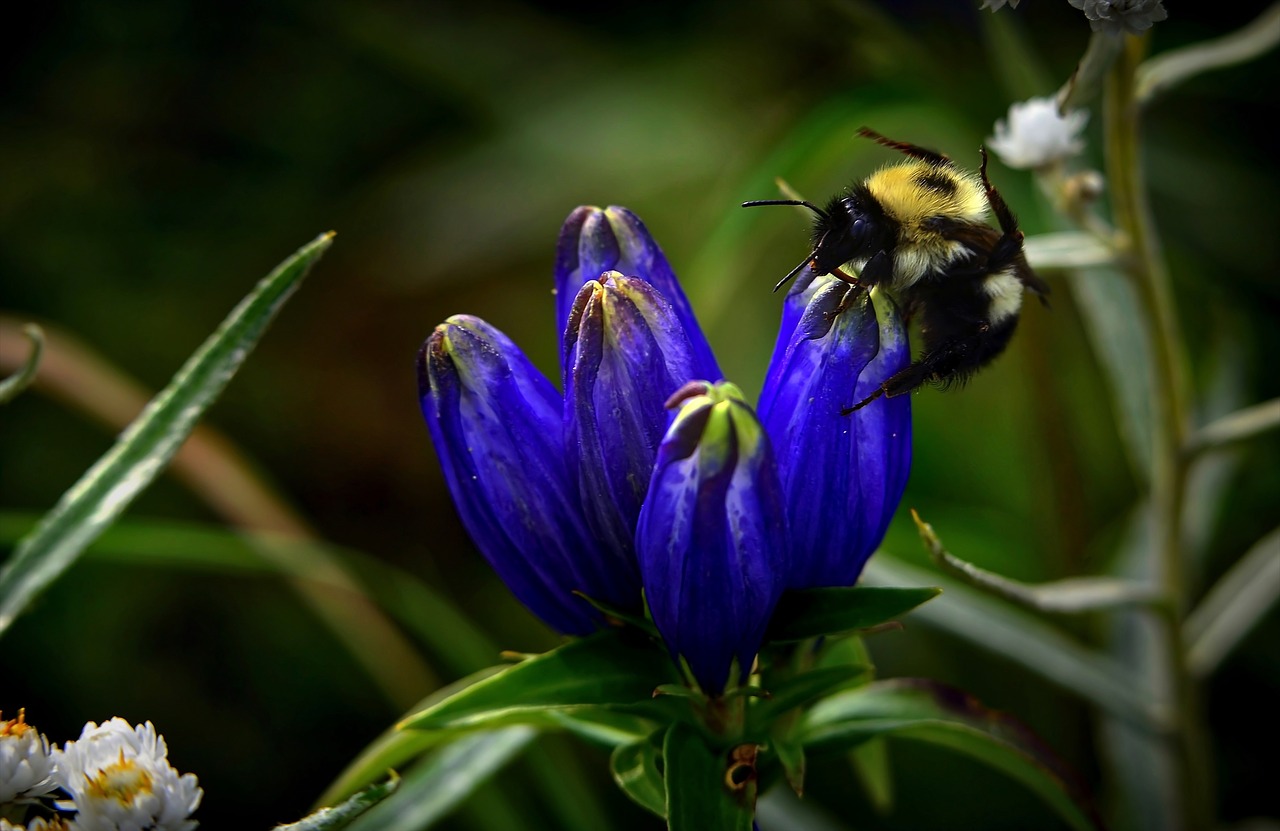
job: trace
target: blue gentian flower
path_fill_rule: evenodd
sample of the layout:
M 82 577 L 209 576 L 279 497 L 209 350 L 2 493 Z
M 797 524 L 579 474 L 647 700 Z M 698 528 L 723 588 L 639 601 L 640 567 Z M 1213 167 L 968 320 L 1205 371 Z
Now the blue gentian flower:
M 770 442 L 757 416 L 734 384 L 693 382 L 672 401 L 679 409 L 661 444 L 636 534 L 640 568 L 650 612 L 673 657 L 684 659 L 702 691 L 717 695 L 724 689 L 736 661 L 739 682 L 748 674 L 773 610 L 787 580 L 788 538 L 783 494 Z
M 841 409 L 872 394 L 883 380 L 910 363 L 909 343 L 892 299 L 878 291 L 864 292 L 838 279 L 806 274 L 788 294 L 774 354 L 759 401 L 759 413 L 775 446 L 787 449 L 778 459 L 793 533 L 793 554 L 789 588 L 853 585 L 867 560 L 881 542 L 905 488 L 911 457 L 910 397 L 882 398 L 846 416 Z
M 557 325 L 562 347 L 563 397 L 504 334 L 478 319 L 458 314 L 437 328 L 418 354 L 421 406 L 463 523 L 490 564 L 527 607 L 559 632 L 576 635 L 592 631 L 604 618 L 581 594 L 626 613 L 648 609 L 668 648 L 706 693 L 717 695 L 748 672 L 780 593 L 787 588 L 852 585 L 881 539 L 904 489 L 910 461 L 910 403 L 907 397 L 880 399 L 845 417 L 841 409 L 863 398 L 911 360 L 905 334 L 893 301 L 827 276 L 806 274 L 789 293 L 757 417 L 734 385 L 717 383 L 721 373 L 670 265 L 639 219 L 624 208 L 581 207 L 568 216 L 559 239 L 555 274 Z

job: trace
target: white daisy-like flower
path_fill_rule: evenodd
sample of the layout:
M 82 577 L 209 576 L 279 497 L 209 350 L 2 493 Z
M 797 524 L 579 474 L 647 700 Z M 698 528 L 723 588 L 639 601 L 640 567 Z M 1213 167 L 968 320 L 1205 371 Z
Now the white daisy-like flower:
M 1042 167 L 1080 153 L 1085 145 L 1080 135 L 1088 119 L 1088 112 L 1078 109 L 1061 116 L 1054 97 L 1031 99 L 1011 105 L 1007 118 L 996 121 L 993 136 L 988 138 L 988 144 L 1007 166 L 1019 169 L 1033 169 Z
M 79 740 L 67 742 L 61 751 L 55 750 L 56 778 L 59 785 L 71 795 L 71 799 L 57 802 L 58 809 L 79 811 L 72 826 L 79 831 L 190 831 L 199 825 L 189 817 L 199 805 L 203 792 L 193 774 L 180 775 L 168 762 L 166 742 L 150 722 L 135 727 L 118 717 L 99 725 L 92 722 L 85 725 Z
M 54 790 L 58 786 L 53 777 L 53 759 L 48 739 L 25 721 L 25 711 L 20 709 L 16 719 L 6 720 L 0 719 L 0 804 L 31 801 Z
M 74 831 L 73 826 L 68 825 L 67 821 L 62 818 L 47 819 L 43 818 L 36 818 L 24 825 L 12 824 L 6 820 L 0 818 L 0 831 Z

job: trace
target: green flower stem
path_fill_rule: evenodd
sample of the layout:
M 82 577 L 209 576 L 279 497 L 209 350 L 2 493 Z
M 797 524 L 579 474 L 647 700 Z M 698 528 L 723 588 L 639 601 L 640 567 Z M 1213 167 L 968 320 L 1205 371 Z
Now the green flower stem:
M 1183 817 L 1187 828 L 1211 828 L 1207 747 L 1199 723 L 1196 693 L 1186 662 L 1181 619 L 1186 607 L 1188 590 L 1179 535 L 1187 470 L 1182 450 L 1187 429 L 1187 365 L 1175 310 L 1169 276 L 1155 232 L 1140 159 L 1140 103 L 1136 96 L 1136 72 L 1146 51 L 1147 37 L 1128 37 L 1107 81 L 1104 111 L 1107 174 L 1111 189 L 1113 219 L 1118 230 L 1127 237 L 1128 249 L 1122 263 L 1134 283 L 1150 319 L 1153 402 L 1153 445 L 1151 479 L 1151 502 L 1153 513 L 1151 555 L 1171 613 L 1160 618 L 1166 623 L 1166 660 L 1173 683 L 1174 736 L 1180 785 L 1170 797 L 1181 801 L 1173 815 Z

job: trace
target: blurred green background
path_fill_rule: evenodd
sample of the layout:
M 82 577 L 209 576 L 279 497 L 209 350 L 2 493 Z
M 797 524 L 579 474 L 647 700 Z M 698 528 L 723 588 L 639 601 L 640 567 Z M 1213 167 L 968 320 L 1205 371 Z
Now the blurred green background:
M 1011 102 L 1056 90 L 1087 44 L 1088 25 L 1066 2 L 1028 2 L 994 16 L 971 3 L 710 1 L 641 3 L 177 2 L 91 3 L 37 3 L 9 23 L 0 76 L 0 313 L 57 327 L 151 390 L 158 389 L 261 275 L 315 234 L 334 228 L 337 241 L 208 417 L 325 540 L 399 568 L 449 598 L 500 648 L 537 652 L 557 640 L 505 593 L 459 527 L 417 410 L 413 353 L 435 324 L 456 311 L 478 314 L 509 333 L 553 379 L 558 377 L 550 277 L 558 225 L 577 204 L 625 204 L 643 217 L 683 279 L 727 375 L 754 395 L 762 382 L 781 300 L 767 289 L 806 252 L 803 221 L 789 211 L 739 211 L 739 201 L 777 196 L 776 176 L 817 201 L 890 157 L 852 133 L 863 124 L 976 165 L 976 149 Z M 328 782 L 417 696 L 476 667 L 415 639 L 433 678 L 405 669 L 394 703 L 279 576 L 228 567 L 186 566 L 162 521 L 220 526 L 225 520 L 173 476 L 165 476 L 131 508 L 123 525 L 143 531 L 83 560 L 0 641 L 0 709 L 19 708 L 54 740 L 73 738 L 86 720 L 152 720 L 168 739 L 174 764 L 201 777 L 203 828 L 261 828 L 302 815 Z M 1053 310 L 1030 304 L 1009 353 L 960 392 L 918 394 L 913 479 L 884 548 L 924 564 L 906 506 L 916 507 L 958 556 L 1028 581 L 1108 569 L 1137 493 L 1105 383 L 1064 276 L 1051 274 Z M 1201 400 L 1252 403 L 1280 395 L 1280 292 L 1274 136 L 1280 61 L 1274 56 L 1192 80 L 1150 107 L 1145 125 L 1148 176 Z M 898 807 L 879 817 L 842 768 L 814 770 L 807 800 L 839 829 L 1052 829 L 1056 820 L 1014 782 L 944 751 L 892 746 Z M 1089 707 L 1009 661 L 908 618 L 906 628 L 870 641 L 882 674 L 932 676 L 1019 716 L 1071 763 L 1107 809 L 1114 797 Z M 1222 819 L 1277 816 L 1274 798 L 1279 621 L 1273 612 L 1204 688 Z M 113 433 L 83 411 L 36 390 L 0 410 L 1 553 L 109 446 Z M 1217 498 L 1200 505 L 1196 596 L 1280 517 L 1280 447 L 1273 436 L 1213 459 Z M 581 813 L 622 829 L 660 827 L 612 788 L 604 752 L 553 739 L 498 780 L 528 828 L 557 827 L 564 815 L 539 791 L 548 760 L 600 804 Z M 1234 30 L 1260 9 L 1170 3 L 1170 19 L 1154 28 L 1153 52 Z M 992 175 L 1030 234 L 1053 227 L 1029 175 L 992 163 Z M 1066 623 L 1081 639 L 1101 643 L 1107 626 L 1100 615 Z M 1084 164 L 1101 167 L 1096 112 Z M 487 815 L 468 807 L 449 826 L 477 827 Z

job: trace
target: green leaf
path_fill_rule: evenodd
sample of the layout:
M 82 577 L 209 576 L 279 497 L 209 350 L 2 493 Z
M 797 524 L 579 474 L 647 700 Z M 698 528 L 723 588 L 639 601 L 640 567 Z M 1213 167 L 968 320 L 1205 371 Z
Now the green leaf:
M 374 784 L 357 793 L 342 803 L 333 807 L 323 808 L 296 822 L 276 826 L 275 831 L 342 831 L 358 816 L 390 795 L 399 785 L 400 781 L 398 776 L 393 775 L 386 781 Z
M 783 713 L 866 679 L 870 676 L 870 668 L 863 666 L 837 666 L 815 669 L 789 678 L 769 690 L 769 697 L 748 712 L 753 724 L 766 726 Z
M 1136 692 L 1124 666 L 1113 658 L 1082 646 L 1059 629 L 1010 604 L 949 579 L 908 564 L 882 550 L 868 565 L 862 579 L 873 584 L 899 585 L 914 583 L 938 583 L 944 588 L 944 599 L 920 608 L 913 619 L 1016 662 L 1053 683 L 1076 694 L 1152 735 L 1164 733 L 1169 712 Z
M 1060 231 L 1028 236 L 1024 242 L 1025 255 L 1029 264 L 1038 271 L 1057 269 L 1067 269 L 1111 265 L 1116 261 L 1116 253 L 1094 234 L 1074 231 Z
M 729 757 L 709 747 L 701 733 L 690 725 L 678 721 L 671 726 L 665 737 L 663 751 L 666 809 L 669 831 L 751 831 L 757 786 L 754 769 L 735 765 L 732 774 Z M 738 790 L 731 792 L 725 781 L 730 778 L 739 783 Z
M 870 628 L 898 617 L 939 594 L 941 588 L 858 587 L 795 590 L 786 592 L 779 603 L 766 633 L 766 642 L 790 642 Z
M 335 578 L 335 571 L 325 563 L 337 562 L 343 567 L 336 577 L 357 575 L 373 602 L 425 646 L 452 676 L 474 672 L 493 660 L 501 650 L 445 596 L 411 573 L 385 562 L 372 554 L 312 540 L 282 539 L 279 535 L 249 533 L 221 526 L 155 519 L 120 519 L 96 539 L 83 556 L 125 566 L 195 570 L 252 577 L 297 577 L 349 592 L 351 584 Z M 0 548 L 24 536 L 36 524 L 36 515 L 0 512 Z M 290 557 L 268 556 L 268 548 L 278 551 L 288 546 Z
M 129 506 L 133 499 L 156 478 L 192 430 L 200 416 L 213 403 L 262 336 L 271 320 L 332 241 L 332 233 L 323 235 L 302 248 L 261 281 L 232 312 L 125 431 L 110 450 L 94 464 L 20 544 L 0 572 L 0 635 L 32 599 L 71 565 L 84 549 Z
M 1185 619 L 1188 670 L 1197 677 L 1204 678 L 1211 674 L 1221 662 L 1270 611 L 1280 599 L 1280 528 L 1276 528 L 1256 543 L 1209 591 L 1201 602 Z
M 913 508 L 911 513 L 930 558 L 940 570 L 980 590 L 1025 607 L 1047 613 L 1070 614 L 1132 606 L 1157 606 L 1164 602 L 1162 593 L 1149 583 L 1108 577 L 1079 577 L 1034 584 L 1025 583 L 979 567 L 948 552 L 931 525 L 923 521 Z
M 1150 475 L 1153 450 L 1152 426 L 1154 422 L 1151 403 L 1154 399 L 1149 369 L 1152 363 L 1147 310 L 1140 304 L 1134 284 L 1121 272 L 1111 268 L 1083 268 L 1067 281 L 1093 351 L 1102 367 L 1110 392 L 1119 434 L 1123 440 L 1131 470 L 1138 482 L 1146 482 Z
M 496 773 L 524 749 L 537 733 L 530 727 L 517 726 L 464 736 L 417 765 L 404 776 L 402 784 L 395 794 L 359 817 L 349 826 L 348 831 L 418 831 L 428 828 L 449 814 L 481 784 Z
M 649 701 L 656 686 L 673 679 L 674 669 L 665 652 L 650 641 L 638 641 L 633 631 L 605 630 L 570 642 L 544 654 L 529 658 L 427 709 L 406 718 L 400 726 L 406 729 L 429 729 L 473 727 L 497 720 L 550 709 L 590 705 L 632 705 Z
M 384 776 L 387 770 L 401 767 L 432 748 L 456 738 L 457 734 L 445 731 L 430 732 L 401 730 L 392 725 L 362 750 L 320 797 L 316 806 L 331 805 Z M 502 667 L 493 667 L 481 671 L 440 689 L 423 699 L 411 713 L 426 709 L 501 671 Z
M 803 746 L 788 736 L 776 736 L 771 739 L 771 746 L 782 768 L 786 781 L 796 795 L 803 795 L 806 770 L 806 758 Z
M 659 766 L 662 755 L 664 732 L 660 730 L 642 739 L 616 748 L 610 757 L 610 767 L 614 780 L 627 796 L 642 807 L 660 817 L 666 818 L 666 797 L 663 776 Z
M 1280 4 L 1274 3 L 1252 22 L 1233 33 L 1217 38 L 1162 52 L 1138 67 L 1135 83 L 1137 100 L 1145 103 L 1176 85 L 1201 73 L 1245 62 L 1260 56 L 1280 44 Z
M 0 380 L 0 404 L 5 404 L 12 400 L 29 386 L 35 379 L 44 348 L 44 337 L 43 330 L 35 324 L 27 324 L 22 329 L 23 335 L 30 341 L 31 349 L 27 359 L 12 376 Z
M 544 712 L 545 723 L 549 729 L 561 729 L 587 741 L 610 748 L 633 742 L 644 737 L 652 731 L 654 724 L 652 720 L 626 713 L 590 707 L 570 710 L 548 710 Z
M 851 749 L 849 756 L 851 764 L 868 797 L 870 803 L 879 814 L 886 815 L 892 810 L 894 797 L 893 779 L 889 761 L 887 741 L 877 737 L 864 742 Z
M 882 735 L 945 747 L 968 756 L 1005 773 L 1033 791 L 1073 828 L 1085 831 L 1101 828 L 1097 815 L 1074 778 L 1028 729 L 1003 714 L 985 708 L 965 694 L 935 682 L 907 679 L 879 682 L 837 695 L 816 704 L 803 718 L 797 733 L 810 753 L 845 751 Z

